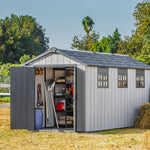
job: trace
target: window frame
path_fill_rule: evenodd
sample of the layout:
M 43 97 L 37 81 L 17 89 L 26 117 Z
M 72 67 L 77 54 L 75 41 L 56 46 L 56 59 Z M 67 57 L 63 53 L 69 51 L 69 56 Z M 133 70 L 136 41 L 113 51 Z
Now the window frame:
M 97 67 L 97 84 L 97 88 L 109 88 L 109 68 L 105 67 Z M 103 75 L 107 75 L 107 80 L 104 80 L 103 81 Z M 102 81 L 102 87 L 98 85 L 98 82 L 101 81 Z M 103 84 L 104 81 L 106 82 L 107 81 L 107 86 L 104 87 Z M 98 75 L 99 76 L 100 75 L 102 75 L 102 80 L 99 80 Z M 104 69 L 107 69 L 107 72 L 105 72 Z M 102 71 L 101 70 L 101 74 L 100 73 L 99 69 L 100 71 L 100 69 L 104 71 Z M 108 74 L 105 74 L 106 73 Z
M 140 69 L 136 69 L 136 88 L 145 88 L 145 74 L 145 70 Z M 141 76 L 139 75 L 143 75 L 144 79 L 144 80 L 139 80 L 141 79 L 137 80 L 137 72 L 139 77 Z M 144 82 L 144 86 L 137 86 L 137 82 Z M 141 74 L 141 72 L 142 72 L 142 73 Z
M 128 88 L 128 69 L 126 68 L 118 68 L 117 82 L 118 89 L 119 88 Z M 121 79 L 123 80 L 119 80 L 119 76 L 121 73 L 122 76 L 123 79 L 123 75 L 126 75 L 126 80 Z M 126 73 L 124 74 L 119 72 L 121 71 L 121 70 L 124 71 L 125 69 Z M 123 82 L 127 82 L 127 86 L 123 86 Z M 122 86 L 119 86 L 119 82 L 122 82 Z M 120 70 L 120 71 L 119 71 L 119 70 Z

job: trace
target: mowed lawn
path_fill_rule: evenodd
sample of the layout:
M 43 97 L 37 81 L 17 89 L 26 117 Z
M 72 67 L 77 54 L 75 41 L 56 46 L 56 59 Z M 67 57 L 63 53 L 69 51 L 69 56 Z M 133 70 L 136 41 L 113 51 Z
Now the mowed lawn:
M 133 128 L 119 129 L 100 132 L 92 133 L 74 133 L 52 132 L 39 132 L 23 130 L 10 130 L 10 109 L 8 108 L 0 108 L 0 150 L 3 149 L 8 149 L 31 150 L 35 149 L 37 150 L 54 149 L 52 150 L 61 149 L 61 150 L 68 149 L 85 149 L 83 150 L 90 149 L 141 149 L 145 149 L 143 144 L 144 136 L 144 132 L 148 131 L 150 130 L 145 130 Z

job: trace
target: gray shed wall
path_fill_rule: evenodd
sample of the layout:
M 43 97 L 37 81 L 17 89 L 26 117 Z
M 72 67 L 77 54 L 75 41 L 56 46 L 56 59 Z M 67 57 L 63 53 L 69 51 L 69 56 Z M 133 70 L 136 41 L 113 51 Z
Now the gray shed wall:
M 129 127 L 133 126 L 134 121 L 136 116 L 137 116 L 140 105 L 148 102 L 149 101 L 150 85 L 150 70 L 145 70 L 145 88 L 136 88 L 136 70 L 134 69 L 128 69 L 128 88 L 118 88 L 118 69 L 116 68 L 109 68 L 109 88 L 97 88 L 97 67 L 88 67 L 90 66 L 86 67 L 85 76 L 85 130 L 88 131 L 94 131 L 111 129 L 118 128 Z

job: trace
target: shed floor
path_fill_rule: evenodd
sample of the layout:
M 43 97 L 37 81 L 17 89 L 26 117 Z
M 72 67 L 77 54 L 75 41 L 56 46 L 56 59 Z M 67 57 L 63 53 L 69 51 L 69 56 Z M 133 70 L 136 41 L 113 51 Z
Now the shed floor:
M 74 128 L 43 128 L 38 131 L 47 132 L 76 132 L 72 129 Z

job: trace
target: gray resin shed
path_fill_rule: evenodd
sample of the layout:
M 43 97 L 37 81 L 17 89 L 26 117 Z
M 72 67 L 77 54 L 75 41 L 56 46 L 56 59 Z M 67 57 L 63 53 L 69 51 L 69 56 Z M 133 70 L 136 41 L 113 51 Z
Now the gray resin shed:
M 64 81 L 64 86 L 61 82 L 55 85 L 54 96 L 57 118 L 60 124 L 61 129 L 68 128 L 78 132 L 84 132 L 104 130 L 117 128 L 132 127 L 136 116 L 137 116 L 140 105 L 149 102 L 150 90 L 150 66 L 149 66 L 126 55 L 102 53 L 73 50 L 65 50 L 54 48 L 52 48 L 48 51 L 47 51 L 24 64 L 20 67 L 15 67 L 11 68 L 11 129 L 24 129 L 35 130 L 35 114 L 34 112 L 37 106 L 37 98 L 38 100 L 37 87 L 39 83 L 41 86 L 41 91 L 43 99 L 43 103 L 42 110 L 44 115 L 43 120 L 43 128 L 49 128 L 51 129 L 56 128 L 54 113 L 50 96 L 48 90 L 48 84 L 51 79 Z M 61 100 L 65 106 L 64 110 L 59 110 L 57 106 Z M 43 72 L 39 75 L 36 74 L 37 69 L 41 69 Z M 47 95 L 44 94 L 44 81 L 46 84 Z M 61 95 L 62 89 L 65 90 L 65 94 Z M 71 90 L 70 97 L 67 97 Z M 48 102 L 46 102 L 45 97 L 47 97 Z M 64 125 L 61 124 L 64 120 Z M 62 96 L 63 98 L 58 98 Z

